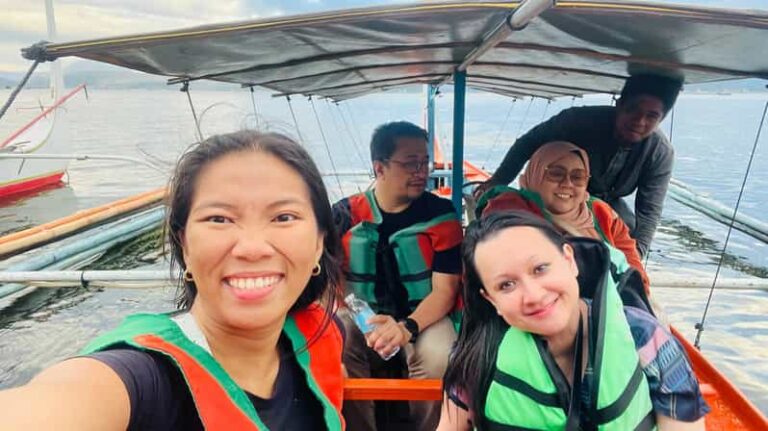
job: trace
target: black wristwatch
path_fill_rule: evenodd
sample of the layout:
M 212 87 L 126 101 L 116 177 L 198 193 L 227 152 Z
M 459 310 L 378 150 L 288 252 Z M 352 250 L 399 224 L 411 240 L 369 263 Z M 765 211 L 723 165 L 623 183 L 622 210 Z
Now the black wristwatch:
M 411 337 L 409 341 L 411 343 L 415 342 L 419 334 L 419 328 L 418 324 L 414 319 L 410 318 L 406 318 L 402 320 L 402 321 L 406 329 L 411 333 Z

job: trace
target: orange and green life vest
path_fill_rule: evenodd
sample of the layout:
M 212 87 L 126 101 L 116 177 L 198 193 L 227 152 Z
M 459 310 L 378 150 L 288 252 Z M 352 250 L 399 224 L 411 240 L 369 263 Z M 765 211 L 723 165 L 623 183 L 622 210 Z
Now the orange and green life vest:
M 431 270 L 435 252 L 447 250 L 458 245 L 462 241 L 460 220 L 453 211 L 424 222 L 418 223 L 393 233 L 387 241 L 394 254 L 398 270 L 398 281 L 407 289 L 410 312 L 432 291 Z M 351 228 L 343 235 L 342 242 L 345 253 L 345 275 L 348 291 L 369 303 L 375 312 L 379 312 L 375 290 L 377 276 L 376 259 L 379 242 L 378 228 L 382 221 L 382 216 L 374 197 L 373 190 L 348 197 L 351 214 Z
M 120 347 L 130 347 L 135 349 L 164 354 L 181 371 L 191 393 L 200 419 L 206 430 L 240 430 L 263 431 L 269 430 L 261 420 L 249 398 L 205 348 L 193 342 L 168 314 L 136 314 L 126 318 L 120 326 L 94 340 L 84 349 L 83 354 Z M 294 313 L 287 317 L 283 329 L 295 353 L 296 360 L 304 372 L 309 389 L 321 404 L 325 423 L 329 431 L 344 430 L 344 423 L 341 413 L 343 394 L 343 377 L 341 365 L 342 336 L 337 326 L 331 323 L 319 336 L 315 336 L 324 319 L 324 310 L 316 305 Z M 308 347 L 307 343 L 314 336 L 318 337 Z
M 594 226 L 596 230 L 601 237 L 601 239 L 609 244 L 613 244 L 614 240 L 609 229 L 607 231 L 602 228 L 602 226 L 611 226 L 613 219 L 613 211 L 609 204 L 597 198 L 591 196 L 587 201 L 588 208 L 592 212 L 594 220 Z

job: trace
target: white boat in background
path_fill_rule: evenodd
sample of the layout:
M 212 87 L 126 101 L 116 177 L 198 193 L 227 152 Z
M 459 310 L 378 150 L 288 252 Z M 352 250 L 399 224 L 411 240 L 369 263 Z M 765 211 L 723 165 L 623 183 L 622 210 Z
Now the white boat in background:
M 69 163 L 69 159 L 61 158 L 30 159 L 23 156 L 43 153 L 55 156 L 70 152 L 70 140 L 67 135 L 69 128 L 62 125 L 66 118 L 66 103 L 76 95 L 84 92 L 85 86 L 81 85 L 63 95 L 64 89 L 62 66 L 59 62 L 53 62 L 50 69 L 50 99 L 41 103 L 44 107 L 41 113 L 9 136 L 0 141 L 0 199 L 10 196 L 30 192 L 60 183 Z M 51 40 L 55 40 L 56 32 L 51 2 L 46 2 L 48 35 Z

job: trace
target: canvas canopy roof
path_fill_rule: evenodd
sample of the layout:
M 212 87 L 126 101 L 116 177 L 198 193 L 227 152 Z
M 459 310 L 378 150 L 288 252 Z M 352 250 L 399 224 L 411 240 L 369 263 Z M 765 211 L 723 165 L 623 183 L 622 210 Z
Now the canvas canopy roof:
M 449 82 L 454 70 L 496 28 L 501 26 L 520 2 L 462 2 L 418 3 L 417 4 L 359 9 L 222 24 L 139 35 L 45 45 L 43 51 L 28 50 L 27 56 L 49 59 L 71 56 L 103 62 L 172 78 L 171 82 L 205 79 L 265 87 L 280 95 L 313 95 L 340 100 L 403 85 Z M 748 77 L 768 78 L 768 13 L 656 4 L 646 2 L 560 1 L 522 29 L 516 30 L 475 60 L 467 69 L 467 86 L 510 96 L 557 97 L 619 91 L 627 75 L 651 71 L 684 78 L 687 84 Z

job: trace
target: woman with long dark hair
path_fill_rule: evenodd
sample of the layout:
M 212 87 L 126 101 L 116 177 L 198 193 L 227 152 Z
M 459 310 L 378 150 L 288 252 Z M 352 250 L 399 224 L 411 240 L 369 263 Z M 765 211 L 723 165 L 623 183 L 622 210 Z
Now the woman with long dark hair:
M 623 306 L 620 294 L 635 275 L 631 269 L 619 274 L 612 267 L 608 249 L 602 242 L 584 238 L 567 240 L 547 221 L 530 213 L 510 211 L 492 214 L 474 222 L 467 228 L 462 250 L 465 267 L 464 320 L 444 381 L 446 394 L 439 430 L 510 430 L 515 429 L 584 430 L 684 429 L 703 430 L 703 417 L 708 410 L 686 357 L 678 343 L 650 314 L 638 308 Z
M 25 386 L 0 394 L 0 429 L 115 430 L 163 429 L 168 430 L 343 430 L 341 411 L 343 380 L 341 363 L 342 333 L 331 316 L 340 283 L 340 246 L 333 222 L 327 194 L 317 167 L 302 147 L 284 135 L 245 131 L 212 137 L 193 146 L 178 162 L 169 190 L 166 232 L 175 270 L 179 277 L 179 312 L 168 314 L 141 314 L 128 317 L 121 326 L 91 342 L 80 357 L 67 360 L 42 372 Z

